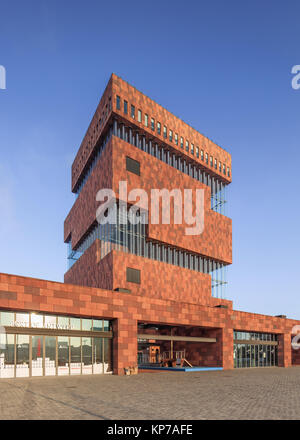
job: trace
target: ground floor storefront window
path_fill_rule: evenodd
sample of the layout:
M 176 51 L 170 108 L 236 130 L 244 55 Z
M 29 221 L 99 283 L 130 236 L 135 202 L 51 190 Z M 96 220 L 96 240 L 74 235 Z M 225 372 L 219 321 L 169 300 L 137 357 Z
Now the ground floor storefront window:
M 50 316 L 45 316 L 41 314 L 20 313 L 0 311 L 0 324 L 2 328 L 0 344 L 0 378 L 28 377 L 41 376 L 95 374 L 112 373 L 112 340 L 111 322 L 106 320 Z
M 274 334 L 247 332 L 242 332 L 234 331 L 234 367 L 237 368 L 264 367 L 278 366 L 277 345 L 278 345 L 277 336 Z

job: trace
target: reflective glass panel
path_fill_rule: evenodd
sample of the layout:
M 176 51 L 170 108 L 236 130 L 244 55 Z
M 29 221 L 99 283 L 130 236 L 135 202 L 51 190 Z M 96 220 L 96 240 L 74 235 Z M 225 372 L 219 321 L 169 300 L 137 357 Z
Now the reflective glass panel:
M 45 318 L 45 328 L 56 329 L 56 316 L 46 315 Z
M 93 338 L 93 373 L 95 374 L 99 374 L 103 373 L 103 339 L 101 338 Z
M 93 330 L 96 331 L 103 331 L 103 322 L 102 320 L 98 320 L 94 319 L 93 322 Z
M 0 339 L 0 378 L 13 378 L 14 376 L 14 335 L 8 334 L 1 334 Z
M 82 374 L 92 374 L 92 338 L 88 338 L 82 337 Z
M 42 328 L 43 326 L 43 315 L 39 315 L 39 314 L 32 313 L 31 316 L 31 327 L 36 328 Z
M 69 373 L 69 337 L 59 336 L 58 339 L 58 375 L 68 375 Z
M 81 327 L 80 318 L 70 318 L 70 324 L 71 330 L 78 330 L 82 329 L 79 327 Z
M 29 314 L 25 313 L 16 313 L 16 321 L 15 325 L 17 326 L 24 327 L 29 327 Z
M 90 319 L 82 319 L 82 330 L 85 331 L 91 331 L 92 329 L 92 320 Z
M 28 377 L 29 375 L 29 335 L 16 335 L 16 377 Z
M 59 328 L 68 329 L 69 327 L 70 321 L 68 317 L 58 316 L 58 326 Z
M 32 336 L 32 376 L 42 376 L 43 374 L 43 336 Z
M 104 331 L 110 331 L 110 321 L 105 320 L 103 321 L 104 323 Z
M 71 360 L 70 368 L 71 372 L 71 374 L 81 374 L 81 338 L 79 337 L 71 337 L 70 340 Z
M 45 339 L 45 375 L 47 376 L 51 376 L 56 375 L 56 337 L 46 336 Z
M 1 321 L 1 325 L 4 326 L 13 326 L 14 324 L 14 312 L 1 312 L 0 315 Z
M 112 371 L 112 340 L 107 338 L 104 338 L 104 373 Z

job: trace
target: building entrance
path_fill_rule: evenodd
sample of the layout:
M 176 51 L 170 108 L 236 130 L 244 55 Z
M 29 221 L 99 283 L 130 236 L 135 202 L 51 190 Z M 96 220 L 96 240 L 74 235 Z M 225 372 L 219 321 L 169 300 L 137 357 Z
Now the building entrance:
M 112 334 L 110 322 L 102 320 L 55 316 L 46 316 L 35 314 L 0 311 L 0 323 L 2 327 L 0 346 L 0 378 L 28 377 L 112 373 Z

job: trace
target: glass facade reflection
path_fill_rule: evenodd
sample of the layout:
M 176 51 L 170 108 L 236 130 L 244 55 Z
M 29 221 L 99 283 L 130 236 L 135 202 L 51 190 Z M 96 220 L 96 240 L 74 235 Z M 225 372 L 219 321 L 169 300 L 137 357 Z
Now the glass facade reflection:
M 100 374 L 112 372 L 112 338 L 84 337 L 52 336 L 21 335 L 5 334 L 6 344 L 1 343 L 0 354 L 0 378 L 10 378 L 17 377 L 67 375 L 92 374 Z
M 11 327 L 40 328 L 47 329 L 87 331 L 111 331 L 112 327 L 111 321 L 98 319 L 89 319 L 64 316 L 46 315 L 39 313 L 22 313 L 11 311 L 0 311 L 0 325 L 6 327 L 6 326 Z
M 10 378 L 14 377 L 15 373 L 15 335 L 9 334 L 1 334 L 0 357 L 0 378 Z
M 234 367 L 237 368 L 264 367 L 278 366 L 277 351 L 278 353 L 277 344 L 277 337 L 275 334 L 234 331 Z
M 100 254 L 102 259 L 109 253 L 114 250 L 128 253 L 180 267 L 211 275 L 212 296 L 225 299 L 227 288 L 227 265 L 204 256 L 161 243 L 155 242 L 147 238 L 146 232 L 148 220 L 148 212 L 140 210 L 140 221 L 135 225 L 130 222 L 127 213 L 122 206 L 118 206 L 116 212 L 115 223 L 96 224 L 75 251 L 70 249 L 69 260 L 70 263 L 69 268 L 83 255 L 96 240 L 100 240 Z
M 0 311 L 0 324 L 7 332 L 0 334 L 0 378 L 65 375 L 94 374 L 108 373 L 112 371 L 112 322 L 108 320 L 49 315 L 45 315 L 37 313 L 22 313 L 11 311 Z
M 32 343 L 31 341 L 32 349 L 32 362 L 31 366 L 32 370 L 32 376 L 42 376 L 43 374 L 43 364 L 44 344 L 44 340 L 43 336 L 32 336 Z
M 30 375 L 29 372 L 29 335 L 16 335 L 16 377 L 27 377 Z

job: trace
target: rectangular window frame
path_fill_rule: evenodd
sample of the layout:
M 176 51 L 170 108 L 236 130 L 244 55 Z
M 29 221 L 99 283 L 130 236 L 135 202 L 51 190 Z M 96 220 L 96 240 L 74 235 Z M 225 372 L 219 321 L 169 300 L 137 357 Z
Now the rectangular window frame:
M 134 120 L 135 118 L 135 106 L 131 104 L 131 116 Z

